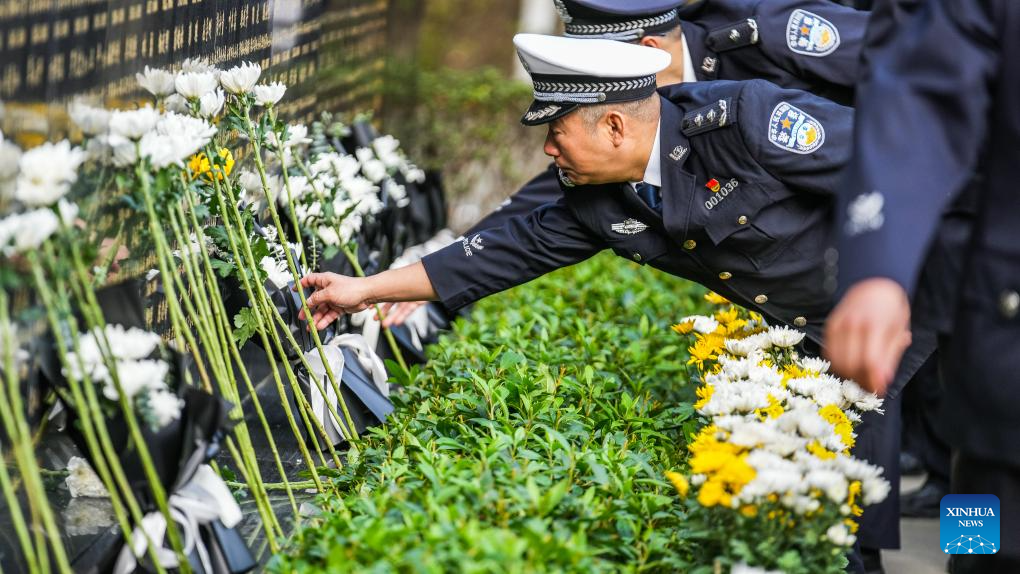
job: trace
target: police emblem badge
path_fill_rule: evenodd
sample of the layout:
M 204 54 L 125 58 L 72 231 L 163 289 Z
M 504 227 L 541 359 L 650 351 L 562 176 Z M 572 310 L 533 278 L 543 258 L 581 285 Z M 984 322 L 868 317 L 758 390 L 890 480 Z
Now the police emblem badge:
M 630 218 L 620 223 L 612 224 L 611 229 L 617 233 L 627 235 L 633 235 L 644 231 L 649 227 L 645 224 L 637 220 Z
M 811 56 L 822 57 L 829 55 L 837 49 L 840 44 L 839 30 L 828 20 L 808 11 L 797 9 L 792 12 L 788 21 L 787 30 L 787 39 L 788 47 L 795 53 Z
M 809 154 L 817 150 L 823 145 L 825 137 L 824 129 L 820 122 L 808 114 L 786 102 L 782 102 L 774 108 L 770 119 L 768 138 L 774 145 L 791 152 L 801 154 Z

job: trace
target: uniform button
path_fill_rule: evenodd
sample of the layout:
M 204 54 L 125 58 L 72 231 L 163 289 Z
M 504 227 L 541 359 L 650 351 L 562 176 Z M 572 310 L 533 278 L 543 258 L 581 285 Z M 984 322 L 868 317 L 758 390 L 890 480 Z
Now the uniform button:
M 724 271 L 724 272 L 719 273 L 718 277 L 722 280 L 728 280 L 732 277 L 732 273 Z
M 687 250 L 693 250 L 695 249 L 697 244 L 695 240 L 686 240 L 683 244 L 683 248 Z
M 737 221 L 739 225 L 746 225 L 748 222 L 748 218 L 745 216 L 740 216 Z
M 1003 317 L 1007 319 L 1012 319 L 1016 318 L 1020 309 L 1020 292 L 1010 290 L 1004 292 L 1000 295 L 999 304 L 1000 311 Z
M 754 300 L 756 304 L 763 305 L 767 303 L 768 302 L 768 298 L 765 294 L 761 294 L 756 296 Z
M 795 318 L 793 322 L 796 327 L 805 327 L 807 324 L 807 320 L 804 316 L 800 316 Z
M 639 262 L 643 259 L 640 253 L 636 252 L 632 254 L 632 256 L 633 260 Z

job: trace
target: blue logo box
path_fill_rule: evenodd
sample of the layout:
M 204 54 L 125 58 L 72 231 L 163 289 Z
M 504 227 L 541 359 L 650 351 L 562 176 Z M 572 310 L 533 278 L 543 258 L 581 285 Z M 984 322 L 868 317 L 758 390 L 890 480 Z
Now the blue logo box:
M 970 494 L 951 494 L 943 497 L 941 501 L 940 528 L 940 547 L 945 554 L 996 554 L 1000 548 L 1000 501 L 995 495 L 985 494 L 976 495 Z

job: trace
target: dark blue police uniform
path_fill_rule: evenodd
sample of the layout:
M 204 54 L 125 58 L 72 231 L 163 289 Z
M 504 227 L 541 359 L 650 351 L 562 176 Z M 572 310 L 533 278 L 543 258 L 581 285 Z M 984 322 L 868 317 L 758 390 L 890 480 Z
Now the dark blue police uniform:
M 839 212 L 840 285 L 846 287 L 869 277 L 890 277 L 912 293 L 927 249 L 945 206 L 964 190 L 977 195 L 978 213 L 956 303 L 955 321 L 949 339 L 945 396 L 940 417 L 954 451 L 953 488 L 956 492 L 996 494 L 1000 498 L 1002 547 L 997 556 L 969 556 L 952 562 L 953 572 L 1020 572 L 1020 427 L 1016 414 L 1020 405 L 1020 260 L 1020 194 L 1016 189 L 1020 168 L 1016 159 L 1020 132 L 1020 65 L 1014 57 L 1020 50 L 1020 4 L 1009 0 L 927 0 L 885 49 L 872 55 L 872 72 L 861 88 L 855 157 Z

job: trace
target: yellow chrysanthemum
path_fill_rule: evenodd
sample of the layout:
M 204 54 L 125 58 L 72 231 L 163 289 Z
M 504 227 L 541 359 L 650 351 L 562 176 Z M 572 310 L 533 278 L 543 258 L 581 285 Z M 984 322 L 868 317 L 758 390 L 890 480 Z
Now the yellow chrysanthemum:
M 785 410 L 780 401 L 771 394 L 767 395 L 769 406 L 762 409 L 756 409 L 755 413 L 759 418 L 760 420 L 773 419 L 778 418 Z
M 828 422 L 833 425 L 835 433 L 840 436 L 841 440 L 847 449 L 853 448 L 855 441 L 852 424 L 844 412 L 837 405 L 827 405 L 819 410 L 819 415 Z
M 694 406 L 695 410 L 700 410 L 709 402 L 714 393 L 714 386 L 705 384 L 696 389 L 696 393 L 699 399 Z
M 690 320 L 672 326 L 672 330 L 677 333 L 683 335 L 689 334 L 693 331 L 694 327 L 694 321 Z
M 235 163 L 232 154 L 228 148 L 221 148 L 218 153 L 223 162 L 222 166 L 213 166 L 204 152 L 193 155 L 188 164 L 188 169 L 193 179 L 202 176 L 211 182 L 214 178 L 221 181 L 225 176 L 229 176 Z
M 694 345 L 688 348 L 691 357 L 687 365 L 695 364 L 700 372 L 705 370 L 704 362 L 708 361 L 715 361 L 718 357 L 717 353 L 719 349 L 705 337 L 699 337 Z
M 731 306 L 726 310 L 721 310 L 715 313 L 714 318 L 723 325 L 727 325 L 737 320 L 739 315 L 739 311 L 737 307 Z
M 836 454 L 826 449 L 817 441 L 813 441 L 807 446 L 807 450 L 816 457 L 822 460 L 827 460 L 835 458 Z
M 863 513 L 863 509 L 857 504 L 857 500 L 860 496 L 862 491 L 862 483 L 859 481 L 852 481 L 849 485 L 848 490 L 847 503 L 851 510 L 851 514 L 854 516 L 861 516 Z
M 704 483 L 699 490 L 697 499 L 700 504 L 705 507 L 711 507 L 719 504 L 728 507 L 731 501 L 731 496 L 727 494 L 720 481 L 710 480 Z
M 756 505 L 745 505 L 740 508 L 741 514 L 746 517 L 751 518 L 757 516 L 758 511 Z
M 858 523 L 852 519 L 847 518 L 843 520 L 843 524 L 847 526 L 848 529 L 851 533 L 856 534 L 859 528 Z
M 748 321 L 741 319 L 737 319 L 727 323 L 725 326 L 728 336 L 738 335 L 736 334 L 744 335 L 744 330 L 748 324 Z
M 683 474 L 671 471 L 666 471 L 665 475 L 670 482 L 671 482 L 678 492 L 681 497 L 686 498 L 689 491 L 689 482 Z
M 704 297 L 706 301 L 712 304 L 719 305 L 727 305 L 731 303 L 729 300 L 716 293 L 710 290 Z

